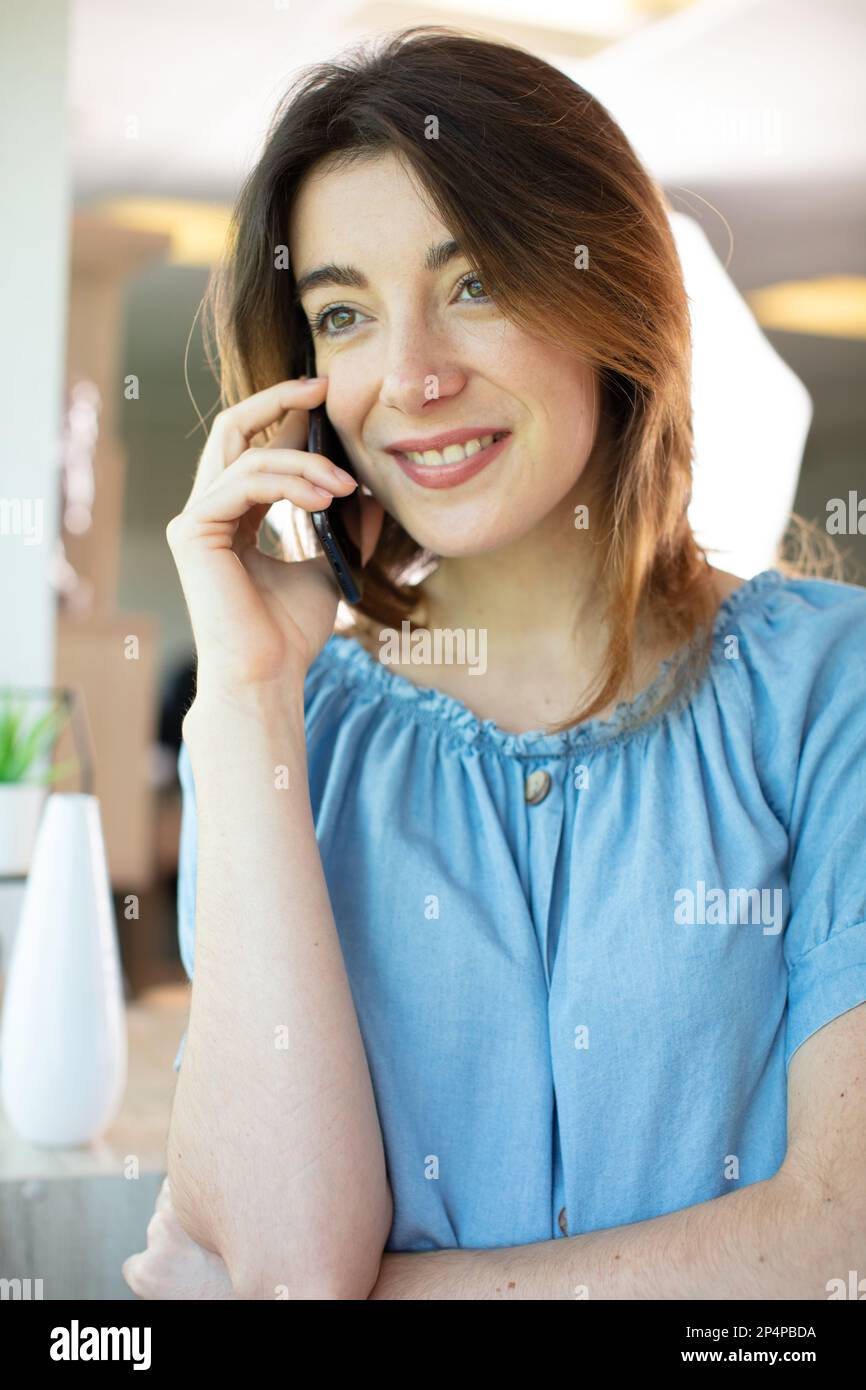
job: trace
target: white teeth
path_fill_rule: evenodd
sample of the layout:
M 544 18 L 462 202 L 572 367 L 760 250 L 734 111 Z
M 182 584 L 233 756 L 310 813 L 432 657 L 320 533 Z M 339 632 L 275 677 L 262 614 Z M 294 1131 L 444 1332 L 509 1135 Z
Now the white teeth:
M 458 463 L 470 457 L 493 442 L 495 435 L 490 434 L 468 441 L 464 445 L 454 444 L 447 446 L 443 451 L 429 450 L 422 452 L 408 452 L 407 457 L 416 464 L 426 466 L 437 466 Z

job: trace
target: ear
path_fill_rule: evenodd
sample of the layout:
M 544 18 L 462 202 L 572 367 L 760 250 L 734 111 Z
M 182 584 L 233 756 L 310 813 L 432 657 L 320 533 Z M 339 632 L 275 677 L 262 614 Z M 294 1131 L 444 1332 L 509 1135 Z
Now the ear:
M 375 498 L 362 492 L 360 486 L 345 504 L 344 517 L 347 531 L 360 551 L 362 567 L 366 565 L 373 554 L 379 541 L 385 517 L 384 508 Z

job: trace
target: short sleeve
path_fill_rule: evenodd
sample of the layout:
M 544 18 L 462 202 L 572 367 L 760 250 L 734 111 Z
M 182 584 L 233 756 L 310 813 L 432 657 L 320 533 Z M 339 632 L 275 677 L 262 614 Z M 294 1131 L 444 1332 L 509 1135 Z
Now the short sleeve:
M 192 980 L 194 967 L 195 901 L 197 835 L 195 791 L 191 765 L 186 744 L 181 742 L 178 759 L 178 773 L 181 789 L 181 824 L 180 828 L 177 885 L 177 909 L 179 952 L 188 979 Z M 180 1067 L 186 1040 L 184 1032 L 173 1065 L 176 1071 Z
M 797 603 L 806 602 L 799 652 L 790 648 L 786 658 L 792 683 L 777 690 L 778 701 L 792 705 L 799 728 L 799 750 L 787 747 L 785 738 L 778 738 L 773 756 L 791 759 L 795 772 L 788 820 L 790 911 L 784 939 L 784 955 L 788 970 L 788 999 L 785 1056 L 786 1074 L 795 1050 L 816 1031 L 841 1014 L 866 1001 L 866 591 L 853 586 L 815 580 L 802 582 Z

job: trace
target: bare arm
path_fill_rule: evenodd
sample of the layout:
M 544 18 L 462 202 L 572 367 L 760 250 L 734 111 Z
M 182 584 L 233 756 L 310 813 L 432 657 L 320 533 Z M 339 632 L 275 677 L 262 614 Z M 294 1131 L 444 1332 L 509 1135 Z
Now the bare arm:
M 195 978 L 185 1051 L 175 1096 L 168 1143 L 168 1169 L 177 1217 L 194 1240 L 222 1255 L 240 1298 L 274 1298 L 282 1285 L 290 1298 L 366 1298 L 374 1284 L 392 1220 L 392 1205 L 372 1085 L 321 865 L 309 796 L 301 685 L 278 693 L 253 692 L 231 700 L 198 696 L 183 729 L 195 781 L 198 827 Z
M 866 1262 L 866 1004 L 857 1005 L 820 1028 L 794 1053 L 788 1073 L 788 1152 L 780 1169 L 770 1178 L 687 1208 L 638 1223 L 515 1248 L 385 1254 L 371 1300 L 614 1299 L 632 1300 L 737 1299 L 758 1300 L 847 1298 L 851 1275 L 861 1278 Z
M 863 1250 L 849 1229 L 834 1223 L 807 1191 L 780 1174 L 692 1207 L 634 1224 L 517 1247 L 384 1254 L 379 1280 L 369 1296 L 370 1300 L 646 1300 L 827 1298 L 823 1284 Z
M 391 1202 L 372 1086 L 322 869 L 309 798 L 303 701 L 306 674 L 333 629 L 339 594 L 325 556 L 288 562 L 262 553 L 255 544 L 262 521 L 275 501 L 287 501 L 308 512 L 326 508 L 341 494 L 362 533 L 365 508 L 351 512 L 356 480 L 306 448 L 309 409 L 324 402 L 329 382 L 317 379 L 280 381 L 217 413 L 205 445 L 187 504 L 165 529 L 188 607 L 197 652 L 197 697 L 183 724 L 196 790 L 198 829 L 195 975 L 190 1020 L 170 1126 L 168 1167 L 178 1220 L 194 1241 L 223 1258 L 238 1298 L 367 1297 L 391 1223 Z M 385 514 L 373 498 L 362 499 L 373 508 L 368 548 Z
M 483 1249 L 447 1249 L 407 1253 L 386 1252 L 369 1300 L 624 1300 L 848 1298 L 866 1259 L 866 1170 L 863 1159 L 866 1130 L 866 1086 L 862 1061 L 866 1047 L 866 1003 L 833 1019 L 804 1042 L 793 1058 L 789 1072 L 789 1147 L 784 1164 L 772 1178 L 673 1213 L 629 1225 L 515 1247 Z M 164 1225 L 151 1223 L 148 1250 L 128 1260 L 123 1272 L 134 1291 L 144 1298 L 233 1298 L 228 1273 L 175 1231 L 167 1195 L 160 1195 Z

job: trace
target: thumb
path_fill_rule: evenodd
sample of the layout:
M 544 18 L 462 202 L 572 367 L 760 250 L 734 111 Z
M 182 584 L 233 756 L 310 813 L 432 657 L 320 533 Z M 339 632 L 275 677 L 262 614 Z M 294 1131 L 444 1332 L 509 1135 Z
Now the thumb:
M 380 538 L 385 516 L 384 508 L 373 496 L 361 492 L 360 486 L 348 500 L 344 512 L 346 528 L 351 538 L 360 551 L 362 567 L 366 565 L 374 553 Z

